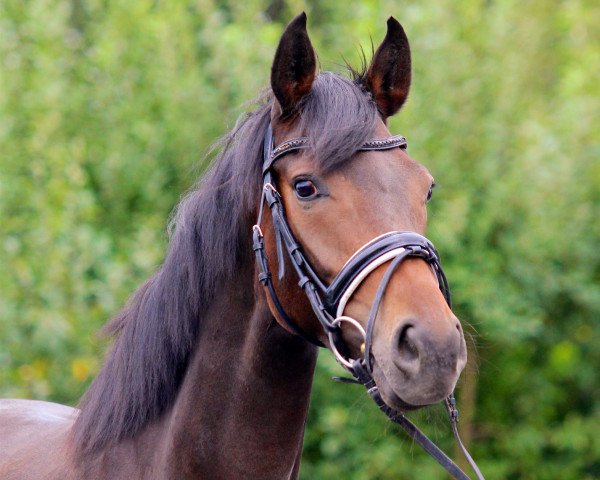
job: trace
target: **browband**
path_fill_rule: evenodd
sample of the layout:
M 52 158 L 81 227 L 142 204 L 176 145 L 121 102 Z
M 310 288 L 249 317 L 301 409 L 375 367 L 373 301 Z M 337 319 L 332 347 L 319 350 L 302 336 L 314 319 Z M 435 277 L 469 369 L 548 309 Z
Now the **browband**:
M 263 174 L 265 174 L 272 166 L 275 161 L 282 156 L 290 152 L 310 147 L 310 142 L 308 137 L 299 137 L 294 139 L 286 141 L 271 149 L 269 156 L 265 158 L 263 165 Z M 396 135 L 388 138 L 369 140 L 359 147 L 358 151 L 386 150 L 398 147 L 402 149 L 407 149 L 407 142 L 404 136 Z M 271 135 L 271 148 L 272 146 L 272 132 Z

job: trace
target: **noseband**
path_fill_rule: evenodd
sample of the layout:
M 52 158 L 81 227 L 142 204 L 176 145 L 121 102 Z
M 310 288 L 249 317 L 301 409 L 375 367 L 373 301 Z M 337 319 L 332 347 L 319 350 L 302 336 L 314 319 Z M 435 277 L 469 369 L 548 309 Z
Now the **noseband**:
M 285 273 L 283 250 L 284 246 L 298 279 L 298 284 L 307 297 L 314 312 L 329 340 L 330 346 L 339 363 L 356 378 L 343 380 L 364 385 L 377 405 L 390 419 L 404 428 L 408 434 L 442 465 L 455 479 L 468 480 L 468 476 L 412 423 L 402 413 L 391 408 L 383 401 L 372 375 L 372 359 L 371 348 L 375 321 L 388 284 L 395 270 L 406 258 L 420 258 L 427 262 L 437 279 L 439 287 L 447 303 L 451 306 L 450 290 L 440 263 L 439 255 L 430 241 L 419 233 L 393 231 L 376 237 L 358 249 L 345 264 L 328 286 L 323 282 L 309 263 L 293 234 L 287 221 L 281 196 L 274 185 L 272 170 L 275 161 L 290 152 L 309 148 L 309 138 L 302 137 L 286 141 L 273 147 L 272 127 L 269 123 L 264 139 L 262 176 L 263 182 L 258 218 L 253 228 L 253 245 L 259 270 L 258 279 L 266 288 L 279 315 L 291 331 L 315 345 L 324 346 L 320 341 L 306 334 L 285 311 L 275 291 L 264 247 L 264 238 L 260 227 L 265 202 L 271 211 L 278 259 L 278 276 L 281 281 Z M 390 262 L 381 281 L 371 308 L 366 329 L 356 320 L 344 315 L 345 308 L 354 293 L 371 272 L 386 262 Z M 352 359 L 347 355 L 350 350 L 344 342 L 341 333 L 341 323 L 349 323 L 360 332 L 364 341 L 364 358 Z M 407 149 L 406 138 L 398 135 L 387 138 L 367 141 L 357 151 L 388 150 L 395 148 Z M 460 440 L 456 424 L 458 415 L 452 393 L 445 401 L 454 434 L 462 451 L 480 480 L 484 477 Z

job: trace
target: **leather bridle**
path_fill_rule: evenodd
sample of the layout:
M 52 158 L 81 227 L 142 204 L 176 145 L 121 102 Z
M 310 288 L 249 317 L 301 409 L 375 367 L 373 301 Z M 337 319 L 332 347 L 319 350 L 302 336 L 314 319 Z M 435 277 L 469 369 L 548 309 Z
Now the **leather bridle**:
M 439 287 L 447 303 L 451 306 L 450 290 L 440 263 L 439 255 L 430 241 L 419 233 L 393 231 L 377 237 L 358 249 L 341 269 L 330 284 L 326 285 L 319 277 L 303 253 L 301 245 L 297 242 L 287 222 L 281 196 L 275 187 L 272 169 L 275 161 L 288 153 L 309 147 L 309 138 L 302 137 L 286 141 L 274 147 L 270 123 L 264 138 L 262 175 L 263 183 L 258 218 L 253 228 L 253 246 L 258 266 L 258 279 L 265 286 L 278 313 L 290 330 L 315 345 L 323 346 L 322 342 L 306 334 L 285 311 L 275 291 L 264 246 L 264 237 L 260 228 L 265 202 L 271 211 L 278 261 L 278 275 L 281 280 L 285 273 L 283 251 L 284 247 L 298 278 L 298 284 L 307 297 L 314 312 L 329 340 L 330 346 L 340 364 L 353 375 L 355 379 L 339 379 L 346 382 L 362 384 L 381 410 L 393 421 L 397 423 L 456 479 L 465 480 L 470 479 L 453 461 L 419 430 L 404 414 L 391 408 L 383 401 L 372 375 L 372 358 L 371 351 L 373 330 L 379 308 L 392 275 L 402 261 L 408 258 L 420 258 L 427 262 L 437 279 Z M 369 315 L 366 331 L 356 319 L 344 315 L 345 306 L 359 286 L 374 269 L 390 261 L 380 283 Z M 345 344 L 341 335 L 341 323 L 349 323 L 360 332 L 364 340 L 364 358 L 354 359 L 348 357 L 349 348 Z M 457 429 L 458 413 L 452 393 L 445 400 L 454 435 L 465 456 L 480 480 L 484 477 L 461 442 Z M 363 144 L 357 151 L 386 150 L 396 148 L 407 149 L 406 138 L 398 135 L 384 139 L 370 140 Z

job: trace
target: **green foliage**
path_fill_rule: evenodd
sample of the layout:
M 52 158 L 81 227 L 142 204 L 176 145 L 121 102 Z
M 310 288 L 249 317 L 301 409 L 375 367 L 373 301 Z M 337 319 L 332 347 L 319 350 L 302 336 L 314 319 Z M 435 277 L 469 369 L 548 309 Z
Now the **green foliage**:
M 75 402 L 99 367 L 104 346 L 93 334 L 161 261 L 166 243 L 165 227 L 170 210 L 204 168 L 203 153 L 218 136 L 232 126 L 243 106 L 268 80 L 271 58 L 284 23 L 303 8 L 309 13 L 309 30 L 324 69 L 341 71 L 342 56 L 357 66 L 361 42 L 369 52 L 369 34 L 376 44 L 383 37 L 386 17 L 392 13 L 403 23 L 412 42 L 414 66 L 413 87 L 407 107 L 391 122 L 392 130 L 408 135 L 411 154 L 429 168 L 440 185 L 430 206 L 430 236 L 440 249 L 453 290 L 457 312 L 473 336 L 471 358 L 480 368 L 464 374 L 458 392 L 463 414 L 462 430 L 472 441 L 472 451 L 490 478 L 589 479 L 600 477 L 600 383 L 597 372 L 600 361 L 600 170 L 599 117 L 600 7 L 590 0 L 553 2 L 476 1 L 398 2 L 386 1 L 340 2 L 287 0 L 236 2 L 225 0 L 104 2 L 96 0 L 3 1 L 0 12 L 0 395 Z M 302 479 L 446 478 L 438 467 L 385 421 L 359 388 L 331 384 L 329 377 L 340 372 L 327 352 L 321 355 L 305 444 Z M 454 448 L 443 410 L 435 407 L 414 416 L 447 450 Z

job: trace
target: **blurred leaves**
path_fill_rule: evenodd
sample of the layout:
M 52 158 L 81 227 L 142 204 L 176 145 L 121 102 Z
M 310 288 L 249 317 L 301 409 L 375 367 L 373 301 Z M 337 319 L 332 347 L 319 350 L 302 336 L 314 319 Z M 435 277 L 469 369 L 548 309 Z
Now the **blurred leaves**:
M 370 53 L 369 35 L 376 47 L 385 32 L 385 19 L 392 14 L 403 23 L 412 44 L 414 73 L 410 99 L 403 112 L 391 121 L 391 129 L 409 137 L 411 155 L 429 168 L 439 185 L 430 208 L 430 236 L 439 248 L 453 289 L 456 311 L 473 337 L 471 360 L 480 365 L 475 389 L 463 388 L 473 418 L 460 425 L 473 439 L 472 451 L 489 478 L 584 479 L 600 478 L 600 382 L 597 375 L 600 362 L 600 116 L 600 6 L 591 0 L 531 1 L 398 2 L 387 0 L 349 3 L 293 0 L 234 2 L 228 0 L 103 2 L 96 0 L 3 1 L 0 7 L 0 388 L 1 396 L 42 398 L 74 404 L 98 368 L 105 345 L 93 333 L 120 307 L 135 287 L 152 273 L 163 257 L 169 211 L 204 168 L 203 153 L 218 136 L 231 127 L 244 106 L 268 81 L 271 58 L 284 23 L 303 9 L 309 14 L 309 30 L 323 69 L 341 71 L 342 57 L 358 66 L 361 45 Z M 322 352 L 305 443 L 302 478 L 394 479 L 399 478 L 445 479 L 439 467 L 384 419 L 359 388 L 331 383 L 329 377 L 340 373 L 330 354 Z M 454 447 L 443 410 L 436 407 L 412 415 L 448 451 Z

